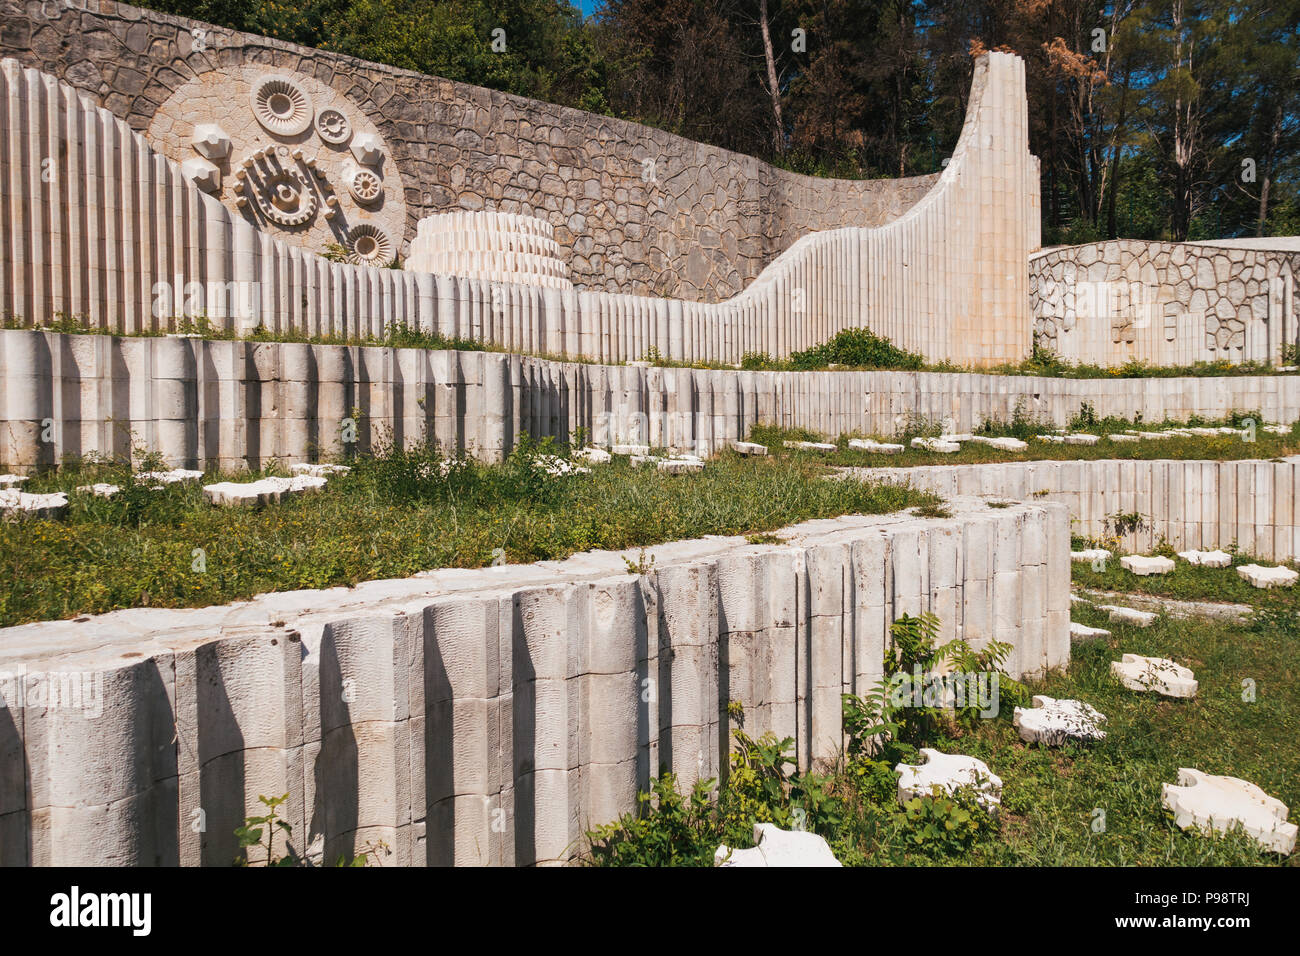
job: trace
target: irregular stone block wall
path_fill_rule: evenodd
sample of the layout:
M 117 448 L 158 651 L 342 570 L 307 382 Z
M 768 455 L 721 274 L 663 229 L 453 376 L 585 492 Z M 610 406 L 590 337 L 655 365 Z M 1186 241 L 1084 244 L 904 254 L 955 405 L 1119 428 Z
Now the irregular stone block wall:
M 893 435 L 916 417 L 969 432 L 989 419 L 1010 420 L 1018 409 L 1036 418 L 1064 426 L 1086 401 L 1099 414 L 1151 421 L 1224 418 L 1231 411 L 1256 412 L 1267 421 L 1289 424 L 1300 418 L 1300 375 L 1097 380 L 909 372 L 769 372 L 591 365 L 496 353 L 209 340 L 175 337 L 119 337 L 0 329 L 0 465 L 11 470 L 53 465 L 72 455 L 126 455 L 136 446 L 163 453 L 173 465 L 235 470 L 280 461 L 343 457 L 350 449 L 340 442 L 344 419 L 354 419 L 360 452 L 388 440 L 411 448 L 433 438 L 447 452 L 467 451 L 492 461 L 510 450 L 520 434 L 569 440 L 581 427 L 595 443 L 635 442 L 710 455 L 747 436 L 755 423 L 807 428 L 831 438 L 850 433 Z
M 1146 553 L 1164 541 L 1179 550 L 1226 548 L 1235 544 L 1242 552 L 1275 562 L 1300 559 L 1300 513 L 1295 505 L 1300 487 L 1300 456 L 1273 461 L 1096 460 L 1092 461 L 1042 461 L 974 465 L 930 466 L 905 469 L 859 469 L 859 474 L 901 481 L 945 495 L 991 495 L 1005 498 L 1063 502 L 1070 510 L 1074 535 L 1099 538 L 1116 536 L 1112 516 L 1141 514 L 1142 526 L 1117 536 L 1128 551 Z
M 1281 362 L 1283 346 L 1297 344 L 1297 317 L 1293 278 L 1300 269 L 1300 251 L 1269 247 L 1269 239 L 1260 239 L 1260 248 L 1224 247 L 1211 244 L 1117 240 L 1049 250 L 1030 257 L 1030 288 L 1036 341 L 1071 361 L 1113 366 L 1135 359 L 1157 365 L 1189 365 L 1197 361 Z
M 724 771 L 729 747 L 728 701 L 744 704 L 746 731 L 793 737 L 801 767 L 833 758 L 842 745 L 841 694 L 867 692 L 880 678 L 889 623 L 903 613 L 936 612 L 946 639 L 961 636 L 978 648 L 995 639 L 1014 645 L 1007 671 L 1019 677 L 1068 664 L 1068 532 L 1065 508 L 1050 502 L 1000 510 L 958 499 L 948 521 L 893 515 L 811 522 L 782 532 L 788 544 L 754 546 L 737 537 L 656 546 L 656 568 L 644 577 L 628 576 L 619 554 L 584 554 L 562 563 L 448 571 L 342 589 L 275 594 L 216 609 L 122 611 L 84 622 L 47 622 L 0 631 L 0 865 L 228 865 L 238 852 L 232 830 L 261 809 L 257 794 L 290 794 L 282 814 L 293 826 L 295 846 L 329 863 L 381 839 L 395 851 L 388 864 L 510 865 L 563 861 L 580 849 L 583 831 L 634 809 L 636 792 L 667 767 L 685 788 Z
M 611 361 L 640 360 L 652 349 L 668 359 L 738 364 L 746 351 L 781 356 L 828 340 L 837 330 L 866 324 L 898 345 L 934 358 L 975 365 L 1019 360 L 1031 347 L 1024 258 L 1037 244 L 1037 163 L 1028 152 L 1023 61 L 997 52 L 978 60 L 965 126 L 951 162 L 933 189 L 903 217 L 877 229 L 842 228 L 803 236 L 740 294 L 720 304 L 533 287 L 335 263 L 275 238 L 197 187 L 129 127 L 52 77 L 5 59 L 0 65 L 0 107 L 8 134 L 0 144 L 0 168 L 8 180 L 0 197 L 0 313 L 29 324 L 71 315 L 96 328 L 132 332 L 173 328 L 172 316 L 200 314 L 218 328 L 256 328 L 306 335 L 376 336 L 397 322 L 426 331 L 489 341 L 508 349 Z
M 772 259 L 809 231 L 841 226 L 875 226 L 896 218 L 928 192 L 938 176 L 872 181 L 825 180 L 790 173 L 746 156 L 696 143 L 648 127 L 221 28 L 105 0 L 70 3 L 4 0 L 0 4 L 0 52 L 68 83 L 141 133 L 153 127 L 159 138 L 152 144 L 177 163 L 192 156 L 189 131 L 194 123 L 220 120 L 220 115 L 195 115 L 197 100 L 181 89 L 213 72 L 250 69 L 297 74 L 333 89 L 379 130 L 404 185 L 405 233 L 395 238 L 403 257 L 419 217 L 458 209 L 522 213 L 551 221 L 577 284 L 588 289 L 716 302 L 739 293 Z

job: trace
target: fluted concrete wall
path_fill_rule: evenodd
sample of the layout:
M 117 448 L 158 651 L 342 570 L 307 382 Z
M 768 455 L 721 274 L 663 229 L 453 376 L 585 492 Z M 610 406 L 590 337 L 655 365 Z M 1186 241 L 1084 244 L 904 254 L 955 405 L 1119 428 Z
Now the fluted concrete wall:
M 1054 504 L 990 510 L 981 501 L 957 500 L 950 520 L 891 515 L 810 522 L 782 532 L 786 545 L 748 545 L 741 537 L 655 546 L 656 568 L 644 577 L 629 576 L 617 553 L 583 554 L 561 563 L 450 571 L 323 592 L 291 592 L 220 608 L 115 612 L 85 623 L 50 622 L 0 630 L 0 757 L 0 865 L 227 865 L 238 851 L 231 831 L 259 809 L 257 794 L 291 794 L 284 810 L 299 850 L 309 847 L 329 863 L 378 839 L 394 848 L 389 864 L 531 864 L 564 860 L 579 848 L 583 830 L 634 809 L 636 792 L 665 766 L 686 786 L 723 771 L 729 744 L 728 701 L 744 704 L 747 731 L 794 737 L 801 767 L 833 757 L 842 744 L 841 693 L 863 693 L 881 677 L 888 624 L 903 613 L 936 612 L 946 638 L 1012 643 L 1009 672 L 1022 676 L 1069 663 L 1066 509 Z M 77 687 L 83 696 L 51 698 L 56 687 Z
M 926 357 L 976 365 L 1017 360 L 1029 352 L 1031 335 L 1025 257 L 1037 245 L 1034 162 L 1028 151 L 1023 61 L 993 52 L 977 62 L 965 126 L 951 162 L 931 191 L 902 217 L 877 229 L 846 228 L 805 235 L 784 252 L 742 293 L 720 304 L 563 290 L 332 263 L 271 237 L 199 190 L 127 125 L 54 78 L 7 59 L 0 64 L 0 166 L 5 182 L 0 195 L 0 313 L 28 324 L 66 314 L 94 328 L 132 332 L 169 329 L 172 316 L 203 314 L 218 328 L 351 336 L 378 335 L 394 323 L 494 343 L 511 350 L 619 361 L 641 359 L 653 348 L 667 359 L 735 364 L 750 350 L 781 356 L 825 341 L 841 328 L 865 326 Z
M 596 443 L 641 442 L 709 455 L 746 436 L 755 423 L 800 427 L 833 437 L 848 433 L 893 434 L 916 416 L 967 432 L 990 418 L 1009 420 L 1017 409 L 1063 426 L 1085 401 L 1100 415 L 1185 420 L 1194 415 L 1217 420 L 1232 411 L 1259 412 L 1266 421 L 1290 424 L 1300 418 L 1300 376 L 1092 380 L 911 372 L 764 372 L 588 365 L 496 353 L 207 340 L 169 337 L 118 337 L 0 329 L 0 464 L 12 470 L 56 464 L 68 455 L 127 454 L 134 445 L 162 453 L 176 466 L 260 467 L 270 461 L 342 456 L 350 450 L 341 440 L 345 418 L 356 424 L 357 450 L 367 451 L 378 437 L 411 447 L 435 438 L 446 452 L 465 450 L 491 461 L 499 457 L 523 434 L 567 440 L 581 427 Z
M 1114 537 L 1113 515 L 1142 515 L 1142 526 L 1119 537 L 1125 549 L 1145 553 L 1165 541 L 1179 550 L 1225 548 L 1235 544 L 1244 553 L 1275 561 L 1300 559 L 1300 512 L 1295 505 L 1300 486 L 1300 456 L 1268 461 L 1250 460 L 1221 461 L 1139 460 L 1047 461 L 973 465 L 931 466 L 903 469 L 856 469 L 860 475 L 906 482 L 945 495 L 990 495 L 1008 499 L 1061 502 L 1069 506 L 1073 534 L 1090 537 Z

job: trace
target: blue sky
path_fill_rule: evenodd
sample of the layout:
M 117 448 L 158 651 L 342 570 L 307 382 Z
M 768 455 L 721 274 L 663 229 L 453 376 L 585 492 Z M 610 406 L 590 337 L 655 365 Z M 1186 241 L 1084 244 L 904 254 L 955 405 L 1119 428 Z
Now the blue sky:
M 590 16 L 599 5 L 602 0 L 570 0 L 571 3 L 582 11 L 585 16 Z

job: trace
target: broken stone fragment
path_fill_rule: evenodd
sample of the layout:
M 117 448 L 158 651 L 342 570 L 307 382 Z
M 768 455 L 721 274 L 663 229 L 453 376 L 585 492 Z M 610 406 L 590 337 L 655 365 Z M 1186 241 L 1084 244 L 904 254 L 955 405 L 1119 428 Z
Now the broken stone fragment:
M 809 451 L 815 451 L 823 453 L 830 453 L 837 450 L 837 446 L 830 443 L 802 441 L 783 441 L 785 447 L 796 450 Z
M 1002 780 L 992 772 L 984 762 L 971 756 L 945 754 L 931 748 L 921 748 L 922 763 L 914 764 L 899 763 L 894 769 L 900 774 L 897 793 L 900 804 L 917 797 L 930 795 L 936 787 L 950 795 L 960 789 L 972 790 L 980 805 L 991 813 L 996 813 L 1002 792 Z
M 1032 708 L 1015 707 L 1013 718 L 1013 724 L 1024 741 L 1049 746 L 1060 746 L 1071 741 L 1097 741 L 1105 738 L 1106 734 L 1102 727 L 1106 720 L 1105 716 L 1084 702 L 1071 699 L 1057 699 L 1042 695 L 1034 695 Z
M 755 847 L 748 849 L 732 849 L 720 844 L 714 855 L 715 866 L 730 867 L 841 867 L 824 838 L 814 833 L 782 830 L 772 823 L 756 823 L 753 832 Z
M 848 440 L 848 448 L 870 453 L 885 454 L 898 454 L 903 452 L 906 448 L 901 444 L 876 442 L 870 439 L 855 439 Z
M 1221 550 L 1208 551 L 1190 550 L 1182 552 L 1178 552 L 1178 556 L 1193 565 L 1215 568 L 1223 568 L 1231 566 L 1231 555 Z
M 612 457 L 611 453 L 602 449 L 592 446 L 589 446 L 573 451 L 573 457 L 595 464 L 602 464 L 612 462 Z
M 650 449 L 648 445 L 632 444 L 613 444 L 611 450 L 614 455 L 635 456 L 648 456 Z
M 1121 661 L 1111 662 L 1110 670 L 1125 687 L 1131 690 L 1157 693 L 1165 696 L 1179 698 L 1190 698 L 1196 695 L 1198 684 L 1191 670 L 1168 659 L 1131 654 L 1123 654 Z
M 1265 850 L 1285 855 L 1292 853 L 1295 847 L 1298 829 L 1296 824 L 1287 822 L 1288 807 L 1278 799 L 1270 796 L 1253 783 L 1235 777 L 1212 775 L 1190 768 L 1179 768 L 1176 784 L 1162 784 L 1162 805 L 1174 813 L 1175 823 L 1182 829 L 1224 833 L 1239 827 Z
M 969 440 L 974 443 L 983 444 L 1004 451 L 1021 451 L 1028 448 L 1028 444 L 1021 440 L 1008 436 L 991 437 L 983 436 L 974 436 Z
M 290 466 L 290 471 L 295 474 L 308 475 L 318 477 L 328 477 L 334 475 L 341 475 L 350 473 L 351 467 L 342 465 L 322 463 L 315 464 L 309 463 L 295 463 Z
M 46 494 L 37 494 L 22 492 L 15 489 L 0 490 L 0 516 L 6 517 L 55 518 L 61 516 L 66 509 L 68 504 L 66 494 L 61 492 Z
M 1080 551 L 1071 551 L 1071 561 L 1089 562 L 1106 561 L 1112 556 L 1110 550 L 1099 548 L 1093 548 Z
M 946 454 L 955 453 L 960 451 L 959 443 L 932 438 L 916 437 L 911 440 L 911 446 L 916 449 Z
M 1099 609 L 1108 612 L 1110 622 L 1128 624 L 1139 627 L 1149 627 L 1155 622 L 1158 616 L 1156 613 L 1143 611 L 1136 609 L 1118 606 L 1104 605 L 1098 605 Z
M 77 486 L 76 491 L 80 493 L 89 494 L 98 497 L 109 498 L 119 493 L 120 488 L 117 484 L 101 483 Z
M 1100 440 L 1099 436 L 1082 433 L 1077 433 L 1064 436 L 1064 443 L 1070 445 L 1096 445 Z
M 1110 434 L 1107 436 L 1110 441 L 1118 443 L 1133 442 L 1141 441 L 1140 440 L 1139 436 L 1126 434 Z
M 1246 580 L 1254 587 L 1263 589 L 1274 587 L 1284 587 L 1293 585 L 1300 577 L 1300 573 L 1281 566 L 1270 567 L 1251 564 L 1237 567 L 1238 575 Z
M 764 456 L 768 455 L 768 447 L 755 442 L 739 441 L 732 441 L 732 447 L 738 454 L 753 456 Z
M 213 505 L 226 506 L 262 505 L 280 501 L 285 498 L 324 488 L 327 478 L 305 475 L 299 475 L 291 478 L 269 477 L 249 482 L 222 482 L 203 486 L 203 495 Z
M 1174 570 L 1176 564 L 1171 559 L 1161 556 L 1126 555 L 1120 558 L 1121 567 L 1140 576 L 1146 576 L 1156 574 L 1167 574 Z
M 1077 622 L 1070 622 L 1070 634 L 1072 642 L 1092 640 L 1111 636 L 1111 631 L 1100 628 L 1091 627 Z
M 705 462 L 701 459 L 691 456 L 680 456 L 672 458 L 658 460 L 655 465 L 658 471 L 670 474 L 681 474 L 704 470 Z

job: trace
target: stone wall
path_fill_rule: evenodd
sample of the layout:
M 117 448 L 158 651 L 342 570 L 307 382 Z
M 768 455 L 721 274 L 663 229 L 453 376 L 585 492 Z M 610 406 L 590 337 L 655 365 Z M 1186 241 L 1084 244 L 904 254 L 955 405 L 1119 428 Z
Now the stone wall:
M 378 217 L 385 207 L 340 201 L 330 176 L 349 176 L 343 157 L 321 160 L 289 142 L 269 145 L 247 138 L 233 199 L 215 194 L 223 172 L 210 160 L 199 179 L 157 152 L 127 125 L 51 76 L 8 59 L 0 61 L 0 105 L 12 134 L 0 142 L 0 166 L 7 179 L 0 204 L 0 314 L 27 326 L 70 315 L 92 328 L 129 332 L 173 330 L 176 315 L 200 315 L 218 329 L 355 337 L 380 336 L 394 324 L 491 342 L 511 350 L 618 362 L 643 358 L 651 350 L 676 361 L 736 364 L 751 350 L 780 357 L 825 341 L 842 329 L 867 324 L 896 344 L 935 359 L 978 365 L 1017 360 L 1028 354 L 1031 336 L 1024 257 L 1037 245 L 1037 167 L 1028 151 L 1023 61 L 995 52 L 977 61 L 967 118 L 955 154 L 937 184 L 901 218 L 875 229 L 848 227 L 803 235 L 737 296 L 718 304 L 536 287 L 327 261 L 258 227 L 250 216 L 308 227 L 311 215 L 336 216 L 345 226 L 358 216 Z M 353 141 L 348 149 L 373 175 L 387 154 L 384 144 Z M 288 105 L 311 96 L 309 85 L 252 79 L 247 91 L 281 87 Z M 231 138 L 208 129 L 203 139 L 184 147 L 192 153 Z M 361 220 L 348 230 L 376 230 L 382 219 Z M 371 252 L 384 249 L 389 240 L 370 232 Z M 389 190 L 391 178 L 366 184 L 373 192 Z M 299 138 L 333 135 L 324 128 L 296 133 Z
M 1300 252 L 1260 239 L 1256 248 L 1207 244 L 1117 240 L 1048 250 L 1030 257 L 1030 289 L 1036 341 L 1068 360 L 1111 366 L 1135 359 L 1157 365 L 1188 365 L 1198 361 L 1249 361 L 1280 363 L 1284 346 L 1297 344 L 1297 316 L 1293 278 L 1300 269 Z
M 841 693 L 865 693 L 881 678 L 888 625 L 902 613 L 940 615 L 943 641 L 960 635 L 978 648 L 995 639 L 1014 646 L 1005 668 L 1016 677 L 1068 664 L 1069 563 L 1066 509 L 1053 503 L 990 510 L 982 501 L 955 500 L 950 520 L 925 520 L 902 514 L 811 522 L 782 531 L 782 545 L 750 545 L 741 537 L 655 546 L 655 569 L 629 577 L 621 554 L 597 553 L 535 565 L 444 571 L 338 589 L 274 594 L 219 608 L 121 611 L 81 622 L 48 622 L 0 630 L 0 865 L 229 865 L 239 851 L 232 831 L 262 809 L 257 794 L 284 794 L 294 848 L 328 864 L 382 839 L 394 850 L 386 865 L 521 865 L 563 861 L 581 848 L 583 831 L 630 811 L 662 766 L 676 773 L 681 787 L 725 772 L 729 741 L 728 702 L 744 705 L 746 731 L 793 737 L 802 768 L 832 759 L 842 746 Z
M 1063 426 L 1087 401 L 1099 416 L 1141 417 L 1145 421 L 1218 419 L 1233 411 L 1259 412 L 1266 421 L 1290 424 L 1300 418 L 1300 376 L 1093 380 L 912 372 L 770 372 L 592 365 L 493 353 L 92 335 L 0 329 L 0 468 L 22 471 L 93 451 L 125 457 L 137 445 L 160 452 L 175 466 L 238 469 L 349 453 L 340 440 L 342 422 L 355 416 L 360 451 L 379 435 L 411 446 L 432 437 L 448 452 L 464 450 L 491 460 L 508 451 L 522 433 L 566 441 L 581 427 L 595 443 L 644 442 L 708 456 L 762 423 L 805 428 L 830 437 L 852 433 L 890 435 L 917 417 L 968 432 L 989 419 L 1009 420 L 1017 411 Z
M 1118 537 L 1126 553 L 1149 553 L 1164 542 L 1179 550 L 1237 547 L 1242 553 L 1270 561 L 1300 560 L 1300 514 L 1295 506 L 1300 486 L 1300 456 L 1270 461 L 1095 460 L 1091 461 L 1044 461 L 886 469 L 856 469 L 858 476 L 896 480 L 945 495 L 986 495 L 1013 500 L 1058 501 L 1070 507 L 1072 534 L 1100 539 L 1116 537 L 1112 516 L 1141 514 L 1141 525 Z
M 358 126 L 374 125 L 387 147 L 404 192 L 404 231 L 393 240 L 403 256 L 422 216 L 459 209 L 522 213 L 550 221 L 579 288 L 646 295 L 672 295 L 692 301 L 717 301 L 737 294 L 773 259 L 809 231 L 841 226 L 876 226 L 898 217 L 928 191 L 938 176 L 876 181 L 823 180 L 789 173 L 747 156 L 709 147 L 644 126 L 401 70 L 102 0 L 3 0 L 0 4 L 0 56 L 9 56 L 72 85 L 139 132 L 151 132 L 155 146 L 177 163 L 194 156 L 188 139 L 195 122 L 242 123 L 248 112 L 247 97 L 233 94 L 223 103 L 201 95 L 214 77 L 276 71 L 331 92 Z M 324 233 L 271 230 L 320 253 Z

